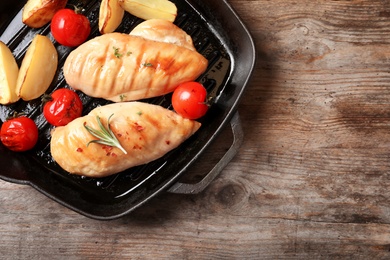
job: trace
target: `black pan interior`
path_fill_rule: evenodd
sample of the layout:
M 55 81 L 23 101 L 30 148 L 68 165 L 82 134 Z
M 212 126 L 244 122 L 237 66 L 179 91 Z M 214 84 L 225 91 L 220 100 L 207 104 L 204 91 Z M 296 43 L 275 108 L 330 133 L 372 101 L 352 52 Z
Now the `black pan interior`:
M 123 172 L 106 178 L 96 179 L 71 175 L 61 169 L 52 159 L 49 149 L 51 126 L 46 123 L 41 112 L 41 103 L 39 99 L 28 102 L 20 101 L 10 106 L 0 106 L 0 118 L 1 122 L 14 112 L 22 112 L 34 119 L 40 131 L 39 143 L 32 151 L 24 153 L 13 153 L 0 145 L 0 178 L 12 182 L 28 184 L 67 207 L 92 218 L 107 219 L 118 217 L 131 211 L 171 185 L 190 167 L 196 167 L 196 158 L 208 147 L 215 137 L 229 121 L 235 110 L 253 68 L 254 50 L 251 37 L 236 15 L 224 1 L 172 0 L 178 7 L 178 16 L 175 23 L 192 36 L 195 46 L 209 61 L 209 69 L 197 80 L 203 83 L 214 98 L 214 103 L 205 117 L 200 120 L 202 127 L 198 132 L 178 148 L 152 163 L 129 169 Z M 29 44 L 35 34 L 42 34 L 51 37 L 49 25 L 39 29 L 31 29 L 22 24 L 20 10 L 24 3 L 15 1 L 11 4 L 0 4 L 1 25 L 0 39 L 10 47 L 20 65 Z M 51 86 L 47 92 L 51 92 L 58 88 L 67 86 L 62 73 L 62 65 L 71 49 L 55 43 L 60 58 L 58 72 Z M 100 35 L 97 26 L 100 1 L 88 1 L 84 3 L 85 14 L 91 22 L 92 28 L 91 38 Z M 110 103 L 104 100 L 92 98 L 78 91 L 83 101 L 85 115 L 94 107 Z M 127 13 L 118 31 L 127 33 L 142 20 Z M 141 101 L 160 105 L 170 109 L 170 95 Z M 68 4 L 76 4 L 79 2 L 70 0 Z

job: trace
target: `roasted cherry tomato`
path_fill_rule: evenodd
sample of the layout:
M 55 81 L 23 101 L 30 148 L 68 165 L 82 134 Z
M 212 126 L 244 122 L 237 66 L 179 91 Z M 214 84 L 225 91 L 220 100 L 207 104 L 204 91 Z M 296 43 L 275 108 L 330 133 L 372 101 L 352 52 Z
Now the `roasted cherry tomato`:
M 38 140 L 38 128 L 33 120 L 24 116 L 19 117 L 15 117 L 7 120 L 2 124 L 0 132 L 1 142 L 8 148 L 13 151 L 20 152 L 29 150 L 33 148 L 36 144 Z
M 64 46 L 73 47 L 77 46 L 85 42 L 88 37 L 90 33 L 91 29 L 90 23 L 88 19 L 85 15 L 79 13 L 78 9 L 74 10 L 70 9 L 61 9 L 55 13 L 51 21 L 51 32 L 56 41 Z
M 67 124 L 76 118 L 80 117 L 82 115 L 83 105 L 81 100 L 77 93 L 69 89 L 61 88 L 54 91 L 51 95 L 47 95 L 43 96 L 43 103 L 44 101 L 43 112 L 44 116 L 49 123 L 55 126 L 63 126 Z
M 183 83 L 178 86 L 174 91 L 172 97 L 172 104 L 175 111 L 182 116 L 189 119 L 197 119 L 205 115 L 209 107 L 207 103 L 207 91 L 203 85 L 197 82 L 186 82 L 188 83 Z

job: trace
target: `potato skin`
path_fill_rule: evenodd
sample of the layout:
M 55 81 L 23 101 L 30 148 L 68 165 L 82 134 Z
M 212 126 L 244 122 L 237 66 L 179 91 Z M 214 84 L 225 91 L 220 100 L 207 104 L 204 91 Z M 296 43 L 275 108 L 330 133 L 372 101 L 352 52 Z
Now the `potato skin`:
M 7 105 L 15 102 L 20 100 L 15 91 L 17 78 L 19 72 L 19 68 L 15 59 L 11 51 L 6 44 L 0 41 L 0 100 L 0 104 Z
M 50 22 L 55 13 L 59 10 L 65 8 L 66 4 L 67 4 L 68 0 L 28 0 L 26 4 L 23 9 L 22 18 L 22 22 L 28 26 L 34 28 L 39 28 Z
M 115 31 L 122 21 L 125 12 L 123 8 L 119 5 L 118 0 L 102 0 L 100 7 L 99 16 L 99 30 L 101 34 L 110 33 Z
M 49 87 L 56 73 L 58 65 L 58 54 L 56 48 L 48 37 L 43 35 L 37 34 L 28 48 L 21 64 L 16 85 L 16 92 L 19 97 L 26 101 L 28 101 L 40 97 Z

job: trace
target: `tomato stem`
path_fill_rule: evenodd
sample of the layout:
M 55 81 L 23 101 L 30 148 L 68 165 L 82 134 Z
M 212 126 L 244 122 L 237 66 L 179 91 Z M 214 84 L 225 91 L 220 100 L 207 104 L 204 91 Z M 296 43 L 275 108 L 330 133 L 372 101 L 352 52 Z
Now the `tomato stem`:
M 46 103 L 53 100 L 52 96 L 49 94 L 43 94 L 41 100 L 44 105 Z
M 22 116 L 26 116 L 26 113 L 24 112 L 19 112 L 15 111 L 11 114 L 13 115 L 8 115 L 6 118 L 6 120 L 9 120 L 17 118 Z
M 71 6 L 75 13 L 78 14 L 82 14 L 84 11 L 84 7 L 80 5 L 78 6 L 73 4 L 69 4 L 69 6 Z

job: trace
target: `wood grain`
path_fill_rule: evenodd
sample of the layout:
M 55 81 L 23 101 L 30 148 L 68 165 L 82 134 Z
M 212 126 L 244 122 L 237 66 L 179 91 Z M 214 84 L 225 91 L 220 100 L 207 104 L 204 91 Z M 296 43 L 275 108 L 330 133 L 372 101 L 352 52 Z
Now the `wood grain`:
M 53 257 L 71 259 L 338 259 L 390 259 L 390 253 L 390 44 L 390 1 L 376 0 L 313 1 L 309 0 L 294 1 L 290 0 L 228 0 L 251 32 L 256 43 L 258 55 L 256 70 L 239 107 L 245 134 L 244 144 L 235 158 L 205 191 L 197 195 L 162 194 L 133 213 L 117 220 L 104 222 L 88 219 L 55 203 L 30 187 L 0 181 L 0 259 L 48 259 Z

